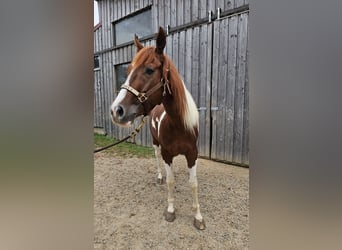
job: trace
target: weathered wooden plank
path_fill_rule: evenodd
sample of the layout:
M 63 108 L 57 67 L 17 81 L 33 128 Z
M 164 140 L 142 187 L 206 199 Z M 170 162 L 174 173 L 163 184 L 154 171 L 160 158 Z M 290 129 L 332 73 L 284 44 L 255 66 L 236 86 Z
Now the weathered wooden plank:
M 121 2 L 122 4 L 121 0 L 117 1 L 114 1 L 114 4 L 115 2 L 118 10 L 118 15 L 117 19 L 120 19 L 123 15 L 122 10 L 122 6 Z
M 226 83 L 227 57 L 228 46 L 227 29 L 227 25 L 228 19 L 224 19 L 219 21 L 219 48 L 218 55 L 219 55 L 218 62 L 218 66 L 219 70 L 218 72 L 217 95 L 218 100 L 217 106 L 213 106 L 213 108 L 218 107 L 218 110 L 212 112 L 217 113 L 217 119 L 216 124 L 217 128 L 216 143 L 217 144 L 216 149 L 216 157 L 219 159 L 223 159 L 225 152 L 225 143 L 224 139 L 225 129 L 225 117 L 226 111 L 225 113 L 226 95 Z
M 184 4 L 184 12 L 185 10 L 184 17 L 184 23 L 189 23 L 191 20 L 191 1 L 185 1 Z
M 113 46 L 114 42 L 114 39 L 112 33 L 113 35 L 113 28 L 112 21 L 114 18 L 114 5 L 109 3 L 109 20 L 107 21 L 109 25 L 109 29 L 110 33 L 109 38 L 110 36 L 110 47 Z
M 146 119 L 146 125 L 147 137 L 145 146 L 152 146 L 152 137 L 150 132 L 150 128 L 148 120 L 148 117 L 144 119 Z
M 177 15 L 176 20 L 177 18 L 176 22 L 177 27 L 178 25 L 182 25 L 184 22 L 184 1 L 182 0 L 175 0 L 176 2 L 176 10 L 177 12 L 176 17 Z
M 152 13 L 152 29 L 153 31 L 157 31 L 159 26 L 159 14 L 158 10 L 159 6 L 159 1 L 155 1 L 151 9 Z
M 173 50 L 172 45 L 172 35 L 168 35 L 170 36 L 167 36 L 167 41 L 165 49 L 166 54 L 170 56 L 172 59 L 172 48 Z
M 134 7 L 134 11 L 136 11 L 140 8 L 139 4 L 139 0 L 132 0 L 134 4 L 133 3 Z
M 120 63 L 123 63 L 127 61 L 127 46 L 123 47 L 120 49 L 122 51 L 122 55 L 120 59 Z
M 177 2 L 176 0 L 172 0 L 171 2 L 170 0 L 170 25 L 171 27 L 175 27 L 177 24 Z
M 192 29 L 190 29 L 186 31 L 186 37 L 185 52 L 186 56 L 185 57 L 185 76 L 184 74 L 185 80 L 185 84 L 187 88 L 187 89 L 191 91 L 191 75 L 192 61 L 191 56 L 192 58 Z
M 109 71 L 109 87 L 110 85 L 109 94 L 109 98 L 107 106 L 108 110 L 107 112 L 108 118 L 110 121 L 112 130 L 112 134 L 113 134 L 113 130 L 114 128 L 111 120 L 110 111 L 110 107 L 114 99 L 115 82 L 113 80 L 114 74 L 113 57 L 113 53 L 108 53 L 109 61 L 108 69 Z
M 199 0 L 199 18 L 203 18 L 207 16 L 208 15 L 207 6 L 207 0 Z
M 99 77 L 101 89 L 101 97 L 100 95 L 101 101 L 100 103 L 101 107 L 101 113 L 100 117 L 102 125 L 102 128 L 104 128 L 104 124 L 105 118 L 104 113 L 104 109 L 103 105 L 104 101 L 104 92 L 105 92 L 103 76 L 103 71 L 101 71 L 103 70 L 99 71 Z M 100 60 L 100 64 L 102 70 L 103 64 L 103 58 L 101 55 Z
M 126 2 L 126 15 L 131 14 L 133 12 L 131 6 L 131 1 L 129 0 L 124 1 Z
M 245 0 L 235 0 L 235 7 L 239 7 L 245 4 Z
M 103 54 L 101 55 L 103 64 L 102 69 L 103 82 L 104 88 L 104 100 L 103 104 L 104 120 L 104 128 L 106 133 L 108 133 L 108 126 L 106 121 L 105 110 L 106 112 L 105 106 L 107 95 L 108 88 L 107 87 L 107 83 L 105 79 L 105 70 L 106 64 L 105 55 Z
M 218 85 L 218 77 L 219 59 L 220 55 L 219 53 L 220 45 L 219 41 L 220 35 L 220 22 L 215 22 L 213 23 L 214 35 L 213 43 L 212 68 L 212 78 L 211 103 L 211 107 L 218 107 L 219 102 L 218 97 L 217 91 Z M 211 156 L 213 159 L 217 159 L 219 149 L 217 147 L 217 138 L 218 134 L 217 127 L 218 113 L 214 111 L 215 112 L 211 112 L 212 122 L 212 129 Z
M 224 159 L 232 163 L 233 157 L 233 148 L 234 128 L 235 98 L 235 86 L 236 78 L 237 70 L 236 72 L 237 66 L 237 29 L 238 17 L 234 16 L 229 19 L 229 23 L 228 42 L 229 46 L 228 53 L 228 66 L 227 70 L 228 74 L 227 91 L 226 116 L 226 127 L 225 136 L 226 148 L 225 155 Z
M 101 47 L 102 43 L 102 39 L 101 41 L 102 37 L 101 34 L 102 28 L 99 28 L 97 31 L 97 35 L 96 33 L 97 39 L 96 38 L 97 47 L 96 45 L 97 49 L 96 51 L 98 51 L 102 50 L 102 45 Z
M 112 47 L 111 46 L 111 42 L 110 44 L 111 39 L 110 36 L 111 38 L 110 33 L 111 35 L 110 28 L 110 22 L 106 21 L 105 27 L 106 33 L 106 48 Z M 109 20 L 110 16 L 110 4 L 107 0 L 106 2 L 106 20 Z
M 126 2 L 128 1 L 124 0 L 117 0 L 121 2 L 122 14 L 123 17 L 127 15 L 128 14 L 126 8 Z
M 99 126 L 98 124 L 99 108 L 98 101 L 99 97 L 98 88 L 98 74 L 95 70 L 94 72 L 94 98 L 95 96 L 94 103 L 94 127 L 98 127 Z
M 110 120 L 108 116 L 109 110 L 109 104 L 108 104 L 110 97 L 109 93 L 110 91 L 109 83 L 108 70 L 108 64 L 109 66 L 108 59 L 108 53 L 104 54 L 103 55 L 104 61 L 104 65 L 103 70 L 104 68 L 103 74 L 104 72 L 104 76 L 105 90 L 106 88 L 105 95 L 104 105 L 105 121 L 105 129 L 107 134 L 111 134 L 111 127 Z
M 179 45 L 179 33 L 175 33 L 172 38 L 172 59 L 177 69 L 179 68 L 179 57 L 178 53 Z
M 119 129 L 116 127 L 114 127 L 114 137 L 118 139 L 121 139 L 121 137 Z M 116 91 L 112 91 L 114 92 L 114 98 L 118 97 L 117 96 L 117 92 Z M 114 70 L 113 78 L 116 79 L 116 71 Z
M 97 33 L 99 32 L 95 31 L 94 32 L 94 52 L 97 52 L 98 50 L 98 44 L 97 39 L 98 41 L 98 37 Z
M 185 31 L 183 31 L 179 33 L 179 39 L 178 56 L 178 68 L 179 72 L 182 77 L 182 79 L 186 79 L 184 78 L 185 76 Z
M 211 78 L 212 70 L 212 56 L 213 40 L 212 35 L 213 37 L 213 25 L 211 22 L 209 25 L 208 23 L 207 40 L 207 45 L 208 49 L 207 54 L 207 66 L 206 75 L 207 79 L 206 88 L 206 111 L 206 124 L 205 124 L 207 129 L 206 138 L 206 155 L 211 156 L 211 114 L 210 109 L 211 105 L 212 85 L 212 76 Z
M 103 30 L 101 26 L 100 35 L 100 50 L 104 49 L 103 48 L 103 35 L 102 34 Z
M 235 0 L 227 0 L 229 1 L 224 1 L 224 5 L 223 10 L 225 11 L 231 9 L 233 9 L 235 5 Z
M 216 12 L 217 14 L 217 9 L 220 8 L 221 8 L 221 11 L 225 10 L 224 9 L 225 4 L 225 0 L 216 0 Z
M 199 81 L 198 77 L 199 73 L 199 59 L 200 61 L 199 52 L 199 27 L 194 27 L 193 30 L 193 35 L 192 44 L 193 42 L 192 51 L 192 62 L 191 71 L 192 69 L 191 76 L 192 76 L 191 83 L 192 81 L 191 88 L 191 93 L 197 106 L 198 106 L 199 100 Z
M 118 9 L 116 4 L 115 1 L 112 5 L 113 11 L 113 19 L 111 20 L 112 22 L 117 20 L 118 18 Z
M 133 58 L 132 57 L 132 49 L 133 45 L 129 45 L 127 48 L 127 62 L 131 62 Z
M 159 0 L 158 3 L 158 7 L 157 5 L 158 11 L 158 26 L 165 27 L 164 14 L 164 0 Z
M 243 118 L 244 116 L 243 123 L 243 134 L 242 155 L 242 163 L 248 165 L 249 165 L 249 83 L 248 66 L 249 58 L 248 43 L 249 39 L 248 38 L 249 34 L 248 27 L 249 18 L 248 14 L 244 14 L 243 16 L 245 16 L 247 23 L 246 38 L 245 36 L 246 42 L 246 54 L 245 75 L 245 88 L 244 99 L 245 101 L 244 105 Z
M 246 38 L 247 34 L 247 18 L 245 18 L 245 15 L 240 15 L 238 18 L 239 22 L 238 23 L 238 49 L 237 53 L 238 59 L 238 73 L 236 85 L 236 91 L 235 102 L 236 104 L 234 122 L 234 142 L 233 161 L 239 163 L 241 162 L 242 158 L 241 153 L 242 155 L 243 127 L 244 102 L 245 88 L 244 90 L 245 84 L 246 62 L 247 40 Z
M 107 19 L 106 12 L 106 2 L 103 2 L 103 5 L 102 14 L 104 22 L 102 23 L 103 33 L 103 45 L 104 49 L 107 48 L 107 43 L 106 45 L 107 37 L 107 32 L 106 28 L 107 24 L 106 17 Z
M 120 64 L 124 62 L 123 60 L 124 54 L 124 47 L 123 47 L 119 49 L 119 62 Z
M 106 48 L 112 47 L 111 46 L 111 42 L 110 33 L 111 35 L 110 28 L 110 22 L 106 21 L 105 25 L 106 35 Z M 109 12 L 110 6 L 110 5 L 109 1 L 106 1 L 106 20 L 109 20 L 110 16 L 110 10 Z
M 164 2 L 164 7 L 165 23 L 165 28 L 166 26 L 166 25 L 170 25 L 170 15 L 171 17 L 170 12 L 171 12 L 170 5 L 170 1 L 166 0 Z
M 192 0 L 191 9 L 191 21 L 194 21 L 198 19 L 199 8 L 198 5 L 198 0 Z
M 208 53 L 211 53 L 211 49 L 208 45 L 208 25 L 201 25 L 199 37 L 199 57 L 202 63 L 199 64 L 199 97 L 198 108 L 200 108 L 199 113 L 199 153 L 201 156 L 208 157 L 210 156 L 209 152 L 210 146 L 210 117 L 207 117 L 210 113 L 207 107 L 207 85 L 211 83 L 207 81 L 208 77 L 207 76 L 207 70 L 208 66 L 207 65 L 212 63 L 208 59 Z
M 213 11 L 211 12 L 216 13 L 216 1 L 214 1 L 208 0 L 207 3 L 208 7 L 208 11 Z

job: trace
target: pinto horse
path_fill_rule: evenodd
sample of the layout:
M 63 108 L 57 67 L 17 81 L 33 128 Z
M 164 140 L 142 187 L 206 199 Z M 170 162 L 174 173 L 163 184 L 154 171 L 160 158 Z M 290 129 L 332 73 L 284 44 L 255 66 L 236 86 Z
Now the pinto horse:
M 124 126 L 130 126 L 136 117 L 149 115 L 150 119 L 150 128 L 153 139 L 153 144 L 157 160 L 158 170 L 158 182 L 162 184 L 161 158 L 166 170 L 166 180 L 168 188 L 168 206 L 164 213 L 165 219 L 170 222 L 174 221 L 175 217 L 174 198 L 174 176 L 172 166 L 172 161 L 174 157 L 180 154 L 185 155 L 189 171 L 189 182 L 191 186 L 193 195 L 194 225 L 196 228 L 201 230 L 205 229 L 205 224 L 201 214 L 198 199 L 198 184 L 196 175 L 198 151 L 197 146 L 199 119 L 198 111 L 195 103 L 191 95 L 186 88 L 174 64 L 168 56 L 163 53 L 166 43 L 166 35 L 164 30 L 160 26 L 156 41 L 156 47 L 144 47 L 135 35 L 134 43 L 137 48 L 137 53 L 128 69 L 128 76 L 119 93 L 111 106 L 111 115 L 114 123 Z

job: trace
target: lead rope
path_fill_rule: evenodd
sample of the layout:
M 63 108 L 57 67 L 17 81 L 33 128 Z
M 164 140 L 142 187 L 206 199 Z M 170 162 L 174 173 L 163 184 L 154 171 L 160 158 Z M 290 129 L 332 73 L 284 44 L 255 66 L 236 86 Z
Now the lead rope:
M 114 146 L 123 142 L 131 138 L 134 140 L 136 136 L 140 131 L 144 125 L 145 123 L 145 117 L 144 115 L 141 122 L 135 130 L 131 132 L 132 133 L 119 141 L 114 143 L 98 149 L 95 149 L 94 152 L 95 153 L 99 152 Z

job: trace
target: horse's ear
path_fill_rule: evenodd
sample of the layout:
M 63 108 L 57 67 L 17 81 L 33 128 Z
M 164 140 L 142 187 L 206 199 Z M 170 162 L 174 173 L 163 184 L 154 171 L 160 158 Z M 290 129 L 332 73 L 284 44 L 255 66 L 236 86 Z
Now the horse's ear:
M 143 47 L 143 46 L 139 41 L 137 36 L 135 33 L 134 39 L 134 43 L 137 48 L 137 51 L 140 51 Z
M 157 35 L 156 42 L 156 53 L 161 54 L 162 54 L 164 49 L 166 45 L 166 35 L 164 29 L 161 27 L 159 27 L 159 31 Z

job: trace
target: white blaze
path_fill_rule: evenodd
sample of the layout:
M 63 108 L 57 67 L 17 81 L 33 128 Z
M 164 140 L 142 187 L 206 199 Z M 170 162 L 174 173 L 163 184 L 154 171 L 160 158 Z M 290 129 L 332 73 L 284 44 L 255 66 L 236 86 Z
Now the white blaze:
M 118 95 L 114 101 L 111 106 L 111 110 L 114 111 L 114 108 L 123 101 L 126 96 L 127 92 L 127 90 L 125 89 L 121 89 Z M 124 84 L 125 85 L 129 86 L 130 84 L 130 79 L 132 75 L 134 70 L 132 70 L 130 74 L 128 76 Z

